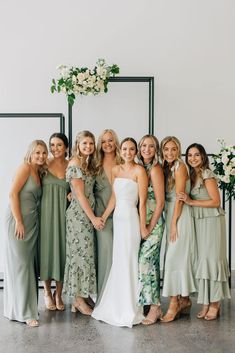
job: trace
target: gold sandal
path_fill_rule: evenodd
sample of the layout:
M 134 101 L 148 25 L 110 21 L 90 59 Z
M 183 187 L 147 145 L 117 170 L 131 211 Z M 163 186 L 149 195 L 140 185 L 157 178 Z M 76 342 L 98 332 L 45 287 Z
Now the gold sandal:
M 26 325 L 29 327 L 38 327 L 39 325 L 39 324 L 38 320 L 34 319 L 29 319 L 27 320 L 26 321 Z
M 51 311 L 55 311 L 56 309 L 56 305 L 51 294 L 52 293 L 47 293 L 44 289 L 44 299 L 46 308 Z
M 60 296 L 60 298 L 59 298 L 56 293 L 56 291 L 54 291 L 53 295 L 54 303 L 55 301 L 56 309 L 59 311 L 63 311 L 65 310 L 65 306 Z
M 203 305 L 202 309 L 199 313 L 198 311 L 197 318 L 200 319 L 206 318 L 205 317 L 209 309 L 209 305 Z
M 164 315 L 161 319 L 160 318 L 161 322 L 166 323 L 171 322 L 180 317 L 181 309 L 179 301 L 178 300 L 176 301 L 171 301 L 168 308 L 166 315 Z
M 211 305 L 210 304 L 209 309 L 204 318 L 207 321 L 211 321 L 217 319 L 220 315 L 220 305 L 217 306 L 219 307 L 216 307 Z
M 160 305 L 151 305 L 148 315 L 143 319 L 141 323 L 146 326 L 151 325 L 155 323 L 163 317 L 163 314 Z M 151 312 L 155 311 L 155 313 L 154 314 Z M 156 311 L 155 309 L 156 306 Z M 151 318 L 152 317 L 154 318 Z

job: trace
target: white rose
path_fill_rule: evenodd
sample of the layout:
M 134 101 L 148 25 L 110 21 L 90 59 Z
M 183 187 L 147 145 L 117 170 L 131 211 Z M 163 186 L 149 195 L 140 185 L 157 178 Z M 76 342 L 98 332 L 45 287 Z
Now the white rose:
M 230 174 L 234 176 L 235 176 L 235 168 L 233 168 Z
M 96 72 L 97 70 L 97 75 L 100 76 L 105 76 L 107 71 L 106 69 L 100 66 L 98 66 Z
M 229 183 L 230 181 L 230 177 L 228 175 L 224 175 L 226 176 L 223 176 L 219 179 L 222 179 L 220 180 L 226 183 Z
M 74 84 L 75 82 L 76 84 L 77 78 L 74 74 L 72 77 L 72 81 Z
M 221 160 L 223 164 L 227 165 L 226 164 L 228 163 L 229 159 L 227 155 L 227 153 L 223 153 L 222 156 Z
M 84 73 L 78 73 L 77 78 L 79 83 L 81 83 L 85 80 L 85 76 Z
M 61 87 L 61 92 L 64 93 L 66 93 L 66 87 L 64 86 Z

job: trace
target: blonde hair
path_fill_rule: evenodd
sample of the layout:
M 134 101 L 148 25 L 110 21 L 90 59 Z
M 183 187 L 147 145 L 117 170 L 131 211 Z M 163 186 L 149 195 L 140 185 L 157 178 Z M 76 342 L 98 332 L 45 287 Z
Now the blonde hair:
M 48 156 L 48 149 L 46 143 L 42 140 L 33 140 L 28 147 L 28 149 L 24 158 L 24 161 L 25 163 L 30 165 L 32 162 L 32 156 L 34 153 L 38 145 L 44 147 Z M 41 165 L 39 169 L 39 173 L 42 177 L 42 175 L 46 174 L 48 168 L 47 161 L 45 161 L 45 162 L 42 166 Z
M 150 161 L 151 167 L 148 171 L 148 174 L 152 168 L 156 165 L 158 164 L 159 160 L 159 142 L 155 135 L 148 134 L 146 135 L 144 135 L 139 142 L 138 145 L 137 159 L 138 163 L 139 164 L 144 166 L 144 162 L 143 158 L 141 154 L 141 148 L 145 140 L 146 139 L 148 138 L 152 139 L 153 145 L 154 143 L 155 150 L 155 154 L 153 157 L 151 163 Z
M 111 129 L 104 129 L 98 138 L 96 154 L 97 164 L 97 172 L 99 175 L 102 171 L 103 167 L 104 153 L 102 147 L 102 141 L 103 137 L 106 133 L 110 133 L 112 136 L 114 140 L 116 149 L 115 152 L 115 158 L 116 164 L 121 164 L 120 148 L 119 141 L 117 135 L 115 131 Z
M 96 170 L 96 164 L 95 155 L 96 151 L 95 142 L 95 138 L 93 134 L 89 131 L 85 130 L 78 133 L 75 140 L 74 145 L 72 149 L 72 157 L 70 158 L 76 157 L 78 160 L 79 166 L 86 175 L 91 175 L 95 174 Z M 85 138 L 88 137 L 92 139 L 94 143 L 94 152 L 90 155 L 86 157 L 83 156 L 79 148 L 79 145 L 84 138 Z
M 181 144 L 179 140 L 179 139 L 174 136 L 167 136 L 161 141 L 160 148 L 160 155 L 161 157 L 164 174 L 165 175 L 166 189 L 169 191 L 171 191 L 175 183 L 174 178 L 174 171 L 178 164 L 183 162 L 181 158 Z M 178 156 L 171 166 L 168 163 L 164 158 L 163 151 L 165 146 L 168 142 L 172 142 L 176 145 L 178 152 Z

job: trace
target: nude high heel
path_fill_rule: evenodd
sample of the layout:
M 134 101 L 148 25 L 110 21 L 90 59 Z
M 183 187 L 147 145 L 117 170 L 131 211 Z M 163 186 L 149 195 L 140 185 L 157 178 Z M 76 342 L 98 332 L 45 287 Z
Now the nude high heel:
M 161 322 L 166 323 L 171 322 L 180 317 L 181 309 L 179 301 L 178 300 L 176 301 L 171 301 L 168 308 L 166 315 L 161 318 Z
M 204 318 L 207 321 L 211 321 L 217 319 L 220 315 L 220 305 L 217 306 L 219 307 L 216 307 L 211 305 L 210 304 L 209 309 Z

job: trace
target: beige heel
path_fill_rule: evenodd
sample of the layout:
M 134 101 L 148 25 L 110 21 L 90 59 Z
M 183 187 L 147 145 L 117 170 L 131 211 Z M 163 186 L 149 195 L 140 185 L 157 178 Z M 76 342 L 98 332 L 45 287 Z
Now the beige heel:
M 79 310 L 75 307 L 75 305 L 72 304 L 71 308 L 71 312 L 75 313 Z

